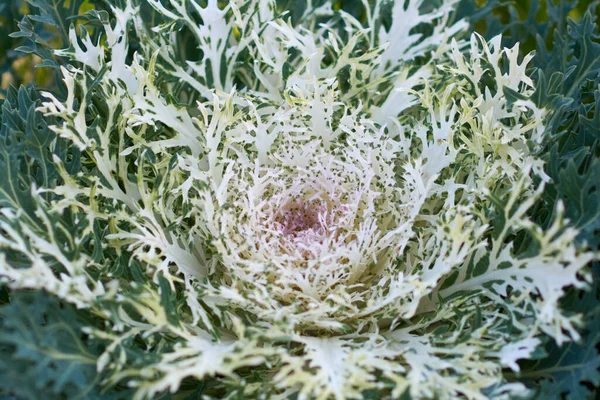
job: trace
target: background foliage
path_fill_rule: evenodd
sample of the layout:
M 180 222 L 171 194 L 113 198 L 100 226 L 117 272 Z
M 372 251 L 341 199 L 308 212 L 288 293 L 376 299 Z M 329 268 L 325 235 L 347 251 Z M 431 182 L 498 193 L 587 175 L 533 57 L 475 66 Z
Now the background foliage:
M 552 181 L 530 217 L 542 224 L 549 223 L 556 201 L 565 202 L 568 219 L 581 230 L 579 240 L 600 249 L 600 32 L 598 26 L 599 2 L 535 0 L 509 2 L 464 0 L 460 4 L 456 18 L 468 17 L 474 29 L 488 39 L 502 33 L 505 46 L 512 47 L 519 41 L 522 56 L 534 50 L 537 56 L 532 61 L 537 90 L 533 100 L 539 105 L 552 110 L 548 120 L 547 136 L 541 151 Z M 57 75 L 63 60 L 52 54 L 51 49 L 62 48 L 67 41 L 69 24 L 82 25 L 93 38 L 97 31 L 89 16 L 99 12 L 110 13 L 110 8 L 105 2 L 85 0 L 16 0 L 0 5 L 0 71 L 2 75 L 0 145 L 0 206 L 19 208 L 35 220 L 35 204 L 30 194 L 31 188 L 56 184 L 61 179 L 48 161 L 55 153 L 73 172 L 79 168 L 77 152 L 59 138 L 51 149 L 48 144 L 56 139 L 46 126 L 50 123 L 35 112 L 41 88 L 60 95 L 64 92 Z M 95 363 L 104 346 L 100 340 L 91 340 L 80 331 L 82 326 L 97 323 L 93 317 L 40 292 L 12 293 L 0 288 L 0 396 L 17 398 L 129 398 L 129 389 L 116 386 L 107 391 L 97 385 L 102 377 L 96 374 Z M 537 361 L 522 362 L 522 372 L 511 377 L 537 389 L 536 398 L 577 399 L 596 398 L 600 380 L 600 287 L 597 282 L 600 266 L 596 263 L 593 268 L 596 285 L 588 292 L 572 291 L 563 301 L 569 310 L 585 313 L 586 325 L 581 342 L 558 347 L 551 341 L 547 342 Z M 211 381 L 200 383 L 190 381 L 176 397 L 196 398 L 208 387 L 217 387 L 219 382 Z M 362 2 L 351 0 L 334 0 L 334 9 L 342 9 L 360 18 L 365 12 Z M 291 19 L 303 13 L 304 1 L 284 0 L 277 2 L 282 10 L 290 10 Z M 153 355 L 144 353 L 143 343 L 132 341 L 122 345 L 142 359 Z M 189 58 L 194 50 L 186 47 L 186 30 L 181 30 L 179 56 Z M 57 223 L 76 233 L 77 228 L 66 213 Z M 142 8 L 143 17 L 150 23 L 158 16 L 148 8 Z M 523 246 L 535 246 L 531 239 L 523 238 Z

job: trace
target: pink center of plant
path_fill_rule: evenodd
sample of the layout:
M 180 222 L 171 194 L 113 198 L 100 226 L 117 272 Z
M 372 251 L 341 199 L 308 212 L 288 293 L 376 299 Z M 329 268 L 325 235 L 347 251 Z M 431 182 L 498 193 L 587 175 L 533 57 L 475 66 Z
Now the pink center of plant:
M 303 244 L 308 246 L 312 243 L 322 243 L 324 237 L 328 232 L 333 220 L 332 216 L 324 202 L 320 201 L 312 201 L 304 202 L 300 200 L 296 200 L 283 208 L 277 215 L 275 219 L 275 224 L 279 231 L 289 240 L 297 244 Z

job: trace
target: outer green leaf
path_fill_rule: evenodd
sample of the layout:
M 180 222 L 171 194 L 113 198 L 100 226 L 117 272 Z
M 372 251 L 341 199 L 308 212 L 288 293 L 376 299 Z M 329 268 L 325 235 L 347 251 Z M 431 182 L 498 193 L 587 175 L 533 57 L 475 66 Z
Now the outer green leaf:
M 85 322 L 73 306 L 60 303 L 56 298 L 37 292 L 19 292 L 11 294 L 11 303 L 0 307 L 0 373 L 3 378 L 0 382 L 0 394 L 30 399 L 88 399 L 115 398 L 113 394 L 101 393 L 97 385 L 101 377 L 96 372 L 96 359 L 102 348 L 84 338 L 81 329 Z

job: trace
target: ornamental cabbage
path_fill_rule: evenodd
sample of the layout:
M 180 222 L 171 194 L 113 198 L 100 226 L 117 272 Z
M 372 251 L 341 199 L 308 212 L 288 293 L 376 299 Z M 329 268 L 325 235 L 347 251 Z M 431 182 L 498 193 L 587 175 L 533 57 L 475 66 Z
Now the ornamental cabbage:
M 377 398 L 436 398 L 499 399 L 528 394 L 525 385 L 508 380 L 506 371 L 519 372 L 519 360 L 536 358 L 536 350 L 547 337 L 561 344 L 579 339 L 582 315 L 564 312 L 560 301 L 568 287 L 585 288 L 592 280 L 586 265 L 599 257 L 576 241 L 578 232 L 564 216 L 564 205 L 558 201 L 547 228 L 530 218 L 550 179 L 538 151 L 544 139 L 547 112 L 531 99 L 536 89 L 528 69 L 533 54 L 520 59 L 519 46 L 503 48 L 501 35 L 487 41 L 476 33 L 466 36 L 467 22 L 454 19 L 455 0 L 446 0 L 434 9 L 421 0 L 369 3 L 365 22 L 329 4 L 308 3 L 302 14 L 290 19 L 273 1 L 149 0 L 142 6 L 135 0 L 112 6 L 113 20 L 105 13 L 90 13 L 102 34 L 91 37 L 83 26 L 70 28 L 70 45 L 53 53 L 71 61 L 60 69 L 66 96 L 45 92 L 37 110 L 49 123 L 49 129 L 76 151 L 79 168 L 55 153 L 51 163 L 58 173 L 54 183 L 32 188 L 36 221 L 25 218 L 18 208 L 2 207 L 0 246 L 15 256 L 0 256 L 0 275 L 11 289 L 41 289 L 100 318 L 104 324 L 84 326 L 83 333 L 106 344 L 95 365 L 108 386 L 126 383 L 140 400 L 179 390 L 188 381 L 217 377 L 207 397 L 360 399 L 373 392 Z M 176 38 L 185 30 L 202 56 L 187 58 Z M 126 348 L 139 340 L 152 357 L 138 360 Z M 78 229 L 70 230 L 60 221 L 67 216 Z M 155 16 L 151 24 L 142 17 L 141 9 Z

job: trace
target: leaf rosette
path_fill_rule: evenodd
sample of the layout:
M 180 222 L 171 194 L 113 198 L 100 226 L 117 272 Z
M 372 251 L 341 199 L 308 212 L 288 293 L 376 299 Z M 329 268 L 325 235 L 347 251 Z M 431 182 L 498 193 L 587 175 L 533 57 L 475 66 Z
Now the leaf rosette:
M 71 58 L 72 65 L 61 69 L 68 95 L 63 100 L 48 92 L 38 111 L 61 122 L 49 128 L 81 151 L 81 171 L 71 174 L 56 155 L 53 162 L 61 180 L 54 187 L 34 188 L 34 195 L 52 193 L 52 200 L 37 199 L 38 214 L 57 217 L 69 212 L 82 222 L 84 239 L 60 245 L 54 237 L 27 228 L 26 220 L 17 229 L 2 219 L 2 245 L 36 262 L 26 270 L 0 258 L 0 274 L 15 288 L 41 288 L 106 318 L 110 333 L 90 328 L 88 334 L 110 342 L 97 367 L 110 372 L 109 384 L 129 379 L 140 398 L 178 389 L 186 378 L 221 377 L 217 391 L 248 397 L 297 395 L 301 398 L 362 398 L 368 390 L 378 390 L 382 397 L 397 397 L 407 390 L 413 398 L 504 398 L 527 391 L 523 385 L 507 381 L 502 369 L 519 370 L 518 360 L 534 357 L 542 336 L 549 335 L 560 343 L 578 338 L 579 316 L 563 314 L 559 301 L 568 286 L 585 287 L 589 277 L 584 268 L 596 255 L 576 246 L 577 230 L 567 225 L 560 202 L 547 230 L 530 221 L 528 213 L 543 192 L 548 178 L 535 151 L 543 137 L 545 112 L 529 99 L 535 91 L 526 70 L 531 57 L 518 59 L 518 48 L 502 49 L 500 36 L 488 42 L 475 34 L 468 40 L 460 39 L 465 22 L 450 23 L 454 1 L 426 11 L 421 0 L 369 6 L 364 24 L 342 11 L 309 6 L 296 22 L 279 15 L 275 3 L 259 1 L 227 4 L 149 0 L 156 23 L 148 28 L 133 0 L 112 9 L 113 21 L 98 13 L 104 33 L 95 40 L 71 30 L 71 46 L 56 53 Z M 159 355 L 146 365 L 129 359 L 122 345 L 136 336 Z M 182 32 L 190 33 L 203 57 L 192 61 L 173 41 Z M 140 41 L 136 54 L 128 48 L 133 37 Z M 64 264 L 67 273 L 55 274 L 54 264 Z M 19 220 L 11 210 L 3 212 L 9 219 Z M 127 273 L 113 266 L 124 261 Z
M 326 122 L 325 132 L 313 132 L 315 121 L 305 118 L 304 106 L 282 108 L 268 118 L 269 124 L 281 126 L 283 131 L 270 133 L 274 140 L 262 157 L 260 151 L 242 153 L 244 158 L 224 163 L 218 182 L 212 181 L 214 195 L 205 197 L 212 206 L 200 205 L 210 228 L 211 242 L 222 259 L 222 268 L 216 268 L 210 280 L 216 289 L 214 296 L 231 301 L 263 318 L 284 320 L 290 330 L 298 323 L 329 329 L 341 329 L 343 322 L 381 309 L 371 297 L 377 295 L 377 281 L 393 273 L 392 262 L 410 236 L 411 226 L 418 208 L 420 192 L 408 182 L 402 187 L 395 185 L 394 168 L 400 150 L 397 143 L 367 120 L 358 120 L 359 111 L 340 117 L 336 131 L 331 128 L 332 119 Z M 254 122 L 241 125 L 239 137 L 234 129 L 230 142 L 235 146 L 246 141 L 257 147 L 263 146 L 261 135 L 266 129 L 258 116 Z M 379 289 L 387 289 L 389 282 L 380 282 Z M 363 305 L 368 302 L 373 303 L 368 312 Z

